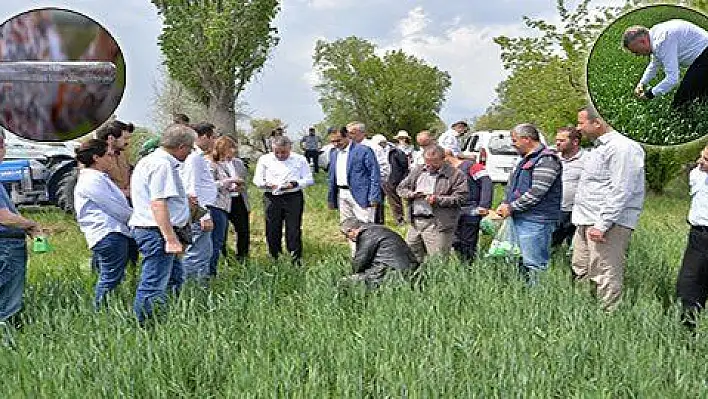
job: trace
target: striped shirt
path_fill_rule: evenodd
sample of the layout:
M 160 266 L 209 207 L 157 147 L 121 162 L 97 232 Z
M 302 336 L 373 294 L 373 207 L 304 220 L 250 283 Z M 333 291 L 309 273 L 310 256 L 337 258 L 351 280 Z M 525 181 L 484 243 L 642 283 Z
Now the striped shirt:
M 509 205 L 516 214 L 528 210 L 538 204 L 544 197 L 561 173 L 561 165 L 558 159 L 546 156 L 542 158 L 538 161 L 533 169 L 533 174 L 530 189 L 524 193 L 516 200 Z M 522 159 L 517 167 L 520 167 L 521 163 L 526 161 Z M 509 179 L 513 178 L 513 172 Z

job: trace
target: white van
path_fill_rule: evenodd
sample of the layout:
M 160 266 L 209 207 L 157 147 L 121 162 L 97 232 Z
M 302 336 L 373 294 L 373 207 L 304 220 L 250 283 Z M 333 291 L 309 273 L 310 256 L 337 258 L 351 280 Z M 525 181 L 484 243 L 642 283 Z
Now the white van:
M 507 130 L 492 130 L 488 131 L 480 131 L 471 133 L 461 138 L 461 148 L 463 156 L 473 158 L 484 164 L 493 182 L 498 183 L 506 183 L 511 172 L 520 158 L 520 156 L 512 144 L 511 139 L 511 132 Z M 540 137 L 542 143 L 547 144 L 542 133 Z

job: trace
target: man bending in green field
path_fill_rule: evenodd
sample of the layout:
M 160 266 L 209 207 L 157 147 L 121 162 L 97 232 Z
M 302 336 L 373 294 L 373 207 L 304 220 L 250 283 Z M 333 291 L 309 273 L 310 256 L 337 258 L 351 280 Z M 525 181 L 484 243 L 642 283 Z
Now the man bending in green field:
M 626 29 L 623 36 L 623 46 L 635 55 L 642 56 L 650 55 L 651 59 L 635 89 L 635 95 L 643 99 L 649 99 L 666 94 L 675 86 L 679 84 L 672 103 L 672 108 L 679 108 L 689 104 L 695 100 L 701 101 L 708 99 L 708 32 L 689 22 L 676 19 L 657 24 L 650 29 L 642 26 L 634 26 Z M 654 87 L 645 87 L 657 74 L 660 65 L 663 69 L 665 75 L 664 79 Z M 680 65 L 689 67 L 679 85 Z
M 401 236 L 392 230 L 382 225 L 361 222 L 353 216 L 342 221 L 341 228 L 342 233 L 346 235 L 349 240 L 355 243 L 356 249 L 352 260 L 353 274 L 344 278 L 344 281 L 355 282 L 365 282 L 368 288 L 376 288 L 392 271 L 401 273 L 406 276 L 418 269 L 419 264 L 411 249 L 406 243 Z

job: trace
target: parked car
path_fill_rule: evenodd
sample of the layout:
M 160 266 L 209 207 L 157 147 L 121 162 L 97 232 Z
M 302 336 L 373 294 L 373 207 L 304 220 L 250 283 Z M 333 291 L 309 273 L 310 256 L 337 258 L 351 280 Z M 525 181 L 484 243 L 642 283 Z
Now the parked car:
M 480 131 L 471 133 L 465 136 L 461 140 L 461 148 L 463 156 L 476 159 L 481 163 L 485 165 L 493 182 L 500 183 L 506 183 L 511 172 L 520 158 L 520 156 L 512 144 L 511 139 L 511 132 L 507 130 L 492 130 L 488 131 Z M 541 143 L 547 144 L 543 134 L 541 134 Z

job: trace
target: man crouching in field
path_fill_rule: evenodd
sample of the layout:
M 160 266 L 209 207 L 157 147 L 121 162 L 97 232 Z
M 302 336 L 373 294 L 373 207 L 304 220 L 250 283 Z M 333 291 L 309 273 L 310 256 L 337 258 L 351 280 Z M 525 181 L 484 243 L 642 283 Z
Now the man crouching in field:
M 341 225 L 341 230 L 349 240 L 355 243 L 356 248 L 352 263 L 354 273 L 343 280 L 349 282 L 365 282 L 368 288 L 377 288 L 391 270 L 402 273 L 404 277 L 418 269 L 419 264 L 411 249 L 397 233 L 382 225 L 364 223 L 353 217 L 344 220 Z
M 23 294 L 25 281 L 27 258 L 27 253 L 25 239 L 26 235 L 34 236 L 40 232 L 39 224 L 23 217 L 19 214 L 4 187 L 0 183 L 0 328 L 11 318 L 18 313 L 22 306 Z M 4 131 L 0 130 L 0 163 L 4 159 L 6 152 Z

